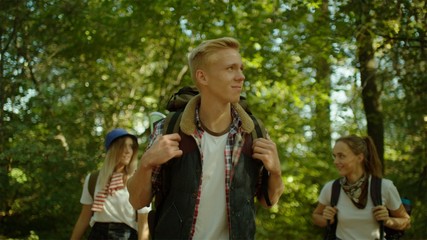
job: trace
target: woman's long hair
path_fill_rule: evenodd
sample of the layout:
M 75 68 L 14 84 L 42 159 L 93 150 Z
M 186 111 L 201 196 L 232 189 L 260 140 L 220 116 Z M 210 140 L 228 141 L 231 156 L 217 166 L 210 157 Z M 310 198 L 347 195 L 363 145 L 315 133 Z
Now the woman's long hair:
M 367 173 L 380 178 L 382 177 L 382 164 L 379 158 L 374 142 L 370 136 L 361 137 L 354 135 L 347 136 L 341 137 L 335 142 L 343 142 L 347 144 L 353 153 L 357 155 L 362 153 L 364 156 L 364 165 L 363 163 L 364 168 Z
M 128 165 L 124 169 L 124 184 L 126 185 L 127 180 L 130 175 L 133 174 L 137 167 L 138 145 L 137 140 L 129 136 L 125 136 L 117 139 L 114 141 L 107 151 L 103 166 L 101 167 L 98 179 L 97 186 L 102 186 L 101 189 L 102 189 L 108 184 L 113 173 L 115 169 L 120 162 L 121 157 L 125 148 L 125 142 L 127 138 L 132 139 L 133 143 L 132 147 L 133 153 L 130 161 Z

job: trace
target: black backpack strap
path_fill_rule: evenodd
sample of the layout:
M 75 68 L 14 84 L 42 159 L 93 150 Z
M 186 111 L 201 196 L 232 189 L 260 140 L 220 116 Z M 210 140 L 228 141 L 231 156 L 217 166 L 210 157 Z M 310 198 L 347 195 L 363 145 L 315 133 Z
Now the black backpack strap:
M 248 115 L 252 118 L 255 127 L 251 134 L 252 136 L 252 140 L 259 138 L 266 138 L 267 136 L 265 129 L 261 121 L 251 114 Z M 264 198 L 267 205 L 267 206 L 271 207 L 273 205 L 272 204 L 269 197 L 268 190 L 268 183 L 269 173 L 263 166 L 262 173 L 262 185 L 261 185 Z
M 382 205 L 382 198 L 381 194 L 382 190 L 381 189 L 382 179 L 375 176 L 372 176 L 371 179 L 370 188 L 371 196 L 374 206 L 377 206 Z M 383 221 L 379 221 L 380 229 L 380 239 L 383 239 L 384 237 L 384 223 Z
M 340 179 L 336 179 L 333 183 L 332 185 L 331 194 L 331 198 L 330 203 L 331 207 L 335 207 L 337 205 L 340 194 L 341 188 Z M 332 224 L 331 225 L 330 220 L 327 220 L 327 226 L 326 235 L 324 239 L 336 239 L 336 230 L 338 219 L 336 214 L 334 217 L 334 223 Z
M 341 188 L 340 179 L 336 179 L 333 184 L 332 186 L 331 201 L 331 206 L 334 207 L 337 205 L 341 190 Z M 337 220 L 338 222 L 337 215 L 335 215 L 334 224 L 336 229 Z
M 99 173 L 99 171 L 94 171 L 96 172 L 92 172 L 89 177 L 88 188 L 88 190 L 93 200 L 94 198 L 94 194 L 97 180 Z
M 163 204 L 165 198 L 168 193 L 170 186 L 169 187 L 170 181 L 170 168 L 169 166 L 170 162 L 162 165 L 160 175 L 161 181 L 161 185 L 160 189 L 156 192 L 154 200 L 154 205 L 153 203 L 154 208 L 149 212 L 148 217 L 149 232 L 153 240 L 155 237 L 155 229 L 160 216 L 158 215 L 161 211 Z M 179 133 L 179 127 L 183 109 L 173 112 L 168 113 L 164 121 L 163 130 L 163 134 Z
M 332 187 L 331 198 L 331 206 L 334 207 L 337 205 L 340 194 L 340 187 L 341 187 L 340 183 L 340 179 L 336 179 L 333 183 Z
M 180 111 L 172 112 L 167 115 L 164 122 L 163 130 L 163 134 L 168 134 L 175 133 L 179 132 L 179 127 L 182 115 L 182 110 Z
M 382 182 L 381 178 L 380 178 L 373 176 L 372 175 L 370 186 L 371 196 L 374 206 L 382 205 L 381 190 L 381 182 Z
M 272 204 L 269 197 L 268 190 L 268 183 L 269 173 L 263 166 L 262 175 L 262 190 L 265 201 L 267 205 L 267 206 L 271 207 L 272 205 Z
M 170 112 L 166 117 L 164 121 L 163 130 L 163 134 L 166 134 L 179 133 L 179 127 L 182 115 L 183 109 L 181 109 L 175 112 Z M 161 187 L 159 195 L 156 195 L 156 198 L 160 198 L 161 199 L 156 199 L 156 205 L 159 206 L 161 201 L 162 197 L 163 196 L 166 195 L 169 189 L 168 182 L 169 184 L 168 177 L 169 179 L 168 168 L 169 162 L 167 163 L 162 165 L 161 175 L 162 181 L 162 187 Z

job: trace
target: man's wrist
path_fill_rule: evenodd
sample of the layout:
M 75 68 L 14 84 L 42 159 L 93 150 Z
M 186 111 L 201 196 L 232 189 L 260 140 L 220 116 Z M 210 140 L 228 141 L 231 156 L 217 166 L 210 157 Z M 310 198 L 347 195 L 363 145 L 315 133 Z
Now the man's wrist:
M 152 166 L 148 161 L 141 161 L 140 167 L 139 167 L 142 171 L 147 172 L 147 171 L 151 172 L 155 167 L 156 166 Z
M 282 175 L 281 176 L 281 171 L 268 171 L 268 175 L 270 176 L 277 177 L 281 177 Z

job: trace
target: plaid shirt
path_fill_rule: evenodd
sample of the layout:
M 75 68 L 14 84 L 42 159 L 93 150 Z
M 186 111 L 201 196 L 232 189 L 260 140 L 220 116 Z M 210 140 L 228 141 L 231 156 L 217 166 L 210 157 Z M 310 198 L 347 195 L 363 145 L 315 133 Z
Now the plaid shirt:
M 233 166 L 237 164 L 244 142 L 244 138 L 241 137 L 243 133 L 240 128 L 241 124 L 241 120 L 236 111 L 232 107 L 232 114 L 233 120 L 229 132 L 224 152 L 225 156 L 225 183 L 227 214 L 227 218 L 230 219 L 230 187 L 233 175 Z M 196 123 L 197 127 L 195 131 L 192 135 L 196 142 L 198 146 L 199 150 L 201 149 L 201 139 L 204 133 L 200 123 L 199 113 L 199 109 L 197 106 L 196 111 Z M 158 177 L 161 169 L 161 165 L 153 170 L 152 177 L 153 194 L 160 190 L 160 185 L 161 183 Z M 200 199 L 201 187 L 201 181 L 200 183 L 194 211 L 192 228 L 191 229 L 190 238 L 192 238 L 194 234 Z M 153 134 L 150 141 L 149 148 L 158 136 L 162 134 L 164 126 L 164 121 L 160 121 L 155 127 Z M 203 153 L 200 151 L 201 155 L 201 160 L 203 164 Z M 229 231 L 231 230 L 229 224 Z

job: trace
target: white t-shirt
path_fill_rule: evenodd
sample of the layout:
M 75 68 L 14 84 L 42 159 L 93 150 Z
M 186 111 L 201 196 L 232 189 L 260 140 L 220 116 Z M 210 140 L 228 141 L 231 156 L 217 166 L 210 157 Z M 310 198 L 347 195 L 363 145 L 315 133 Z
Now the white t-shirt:
M 379 231 L 379 224 L 374 218 L 372 211 L 373 205 L 369 186 L 367 204 L 364 209 L 358 209 L 351 201 L 342 188 L 340 190 L 340 194 L 337 205 L 338 211 L 337 215 L 338 219 L 336 234 L 338 238 L 347 240 L 351 239 L 358 240 L 362 239 L 367 240 L 379 239 L 380 236 Z M 387 179 L 382 179 L 381 194 L 383 204 L 390 210 L 397 210 L 401 204 L 401 200 L 398 192 L 392 181 Z M 325 184 L 319 196 L 319 203 L 328 206 L 330 205 L 331 195 L 333 180 Z M 369 185 L 371 182 L 371 176 L 369 179 Z
M 109 195 L 106 199 L 104 203 L 104 210 L 101 212 L 94 212 L 94 213 L 90 221 L 91 228 L 95 222 L 107 222 L 124 223 L 133 228 L 137 231 L 137 224 L 135 220 L 135 211 L 129 201 L 129 193 L 127 187 L 116 191 L 112 194 L 114 195 Z M 82 194 L 80 200 L 81 204 L 90 205 L 93 203 L 93 199 L 90 194 L 88 188 L 88 187 L 90 173 L 86 178 L 84 184 Z M 151 210 L 151 206 L 145 207 L 138 210 L 138 213 L 143 214 L 147 213 Z M 101 190 L 99 187 L 97 182 L 94 195 Z
M 228 133 L 221 136 L 213 136 L 205 131 L 201 140 L 201 146 L 203 154 L 202 181 L 200 201 L 193 239 L 198 240 L 213 239 L 218 240 L 225 239 L 229 239 L 229 232 L 226 206 L 225 183 L 225 149 Z

